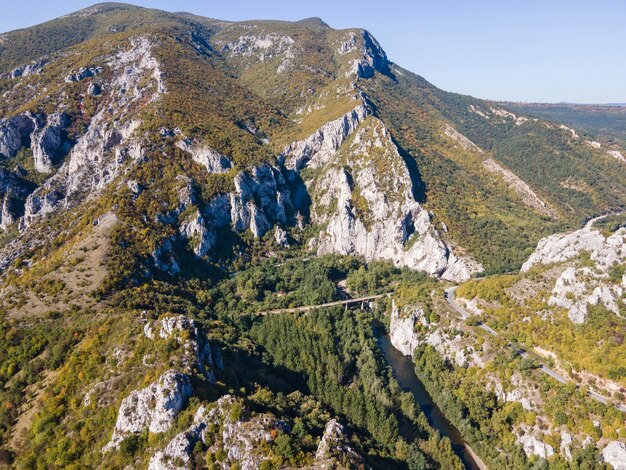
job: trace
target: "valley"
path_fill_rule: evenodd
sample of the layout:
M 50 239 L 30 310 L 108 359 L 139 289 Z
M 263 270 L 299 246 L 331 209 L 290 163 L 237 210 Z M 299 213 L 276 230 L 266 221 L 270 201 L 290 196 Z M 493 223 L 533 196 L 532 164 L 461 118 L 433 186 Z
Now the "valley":
M 392 61 L 373 35 L 364 29 L 333 29 L 317 17 L 298 21 L 227 21 L 115 3 L 101 3 L 42 24 L 0 35 L 0 468 L 147 468 L 151 470 L 322 468 L 373 469 L 626 469 L 626 169 L 617 111 L 524 106 L 490 101 L 444 91 Z

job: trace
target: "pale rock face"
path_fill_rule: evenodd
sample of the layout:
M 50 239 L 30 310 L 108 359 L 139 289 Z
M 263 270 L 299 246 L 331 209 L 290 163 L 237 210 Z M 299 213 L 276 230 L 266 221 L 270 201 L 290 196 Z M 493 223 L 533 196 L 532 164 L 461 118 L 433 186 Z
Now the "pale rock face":
M 317 152 L 311 159 L 295 159 L 310 167 L 323 169 L 317 180 L 305 182 L 313 196 L 312 217 L 315 222 L 326 227 L 320 234 L 317 241 L 317 254 L 338 253 L 346 255 L 360 255 L 368 260 L 379 259 L 393 260 L 395 264 L 456 280 L 466 280 L 473 270 L 479 270 L 476 263 L 467 262 L 451 255 L 449 248 L 444 244 L 431 222 L 429 213 L 420 206 L 413 196 L 414 188 L 408 169 L 382 122 L 373 116 L 356 128 L 349 148 L 342 147 L 339 153 L 335 150 L 324 152 L 321 158 Z M 354 126 L 345 126 L 346 131 Z
M 572 459 L 571 449 L 573 444 L 573 440 L 572 435 L 564 431 L 561 431 L 561 437 L 560 452 L 567 460 L 571 461 Z
M 191 387 L 187 375 L 173 370 L 166 372 L 155 382 L 143 389 L 133 392 L 123 400 L 119 410 L 118 416 L 111 440 L 103 449 L 104 452 L 118 447 L 122 440 L 132 434 L 138 434 L 146 429 L 153 433 L 160 433 L 168 430 L 191 394 Z
M 224 173 L 232 168 L 232 163 L 230 159 L 216 151 L 205 146 L 193 145 L 185 141 L 179 141 L 176 145 L 183 150 L 191 154 L 193 160 L 205 167 L 209 173 Z
M 504 402 L 515 402 L 520 403 L 525 410 L 530 411 L 536 408 L 535 404 L 527 384 L 524 384 L 523 380 L 517 372 L 511 379 L 514 388 L 508 391 L 505 391 L 502 384 L 497 378 L 491 377 L 490 382 L 490 386 L 499 401 Z
M 444 135 L 450 138 L 454 141 L 461 145 L 462 148 L 482 154 L 485 152 L 478 146 L 468 138 L 459 132 L 451 126 L 446 125 L 444 129 Z
M 602 269 L 608 268 L 615 262 L 621 262 L 626 254 L 624 249 L 626 234 L 626 229 L 620 229 L 605 239 L 600 231 L 595 229 L 591 226 L 585 226 L 584 228 L 573 232 L 552 235 L 539 241 L 537 248 L 521 268 L 521 272 L 526 272 L 533 266 L 537 264 L 549 264 L 567 261 L 578 256 L 584 251 L 590 253 L 590 258 Z
M 468 367 L 473 366 L 484 367 L 484 363 L 472 346 L 466 348 L 462 343 L 462 338 L 460 334 L 452 337 L 445 331 L 434 324 L 430 324 L 422 309 L 415 306 L 406 305 L 401 312 L 396 306 L 395 301 L 392 301 L 392 307 L 389 330 L 390 340 L 393 346 L 406 356 L 412 357 L 415 350 L 420 344 L 429 344 L 448 362 L 459 367 Z M 418 334 L 415 327 L 419 324 L 423 325 L 424 333 Z
M 28 144 L 31 135 L 35 128 L 35 124 L 33 119 L 26 115 L 22 114 L 9 118 L 0 120 L 0 159 L 5 158 L 11 158 L 15 156 L 20 149 Z
M 29 64 L 22 65 L 16 68 L 10 73 L 10 77 L 14 79 L 16 78 L 25 77 L 36 74 L 40 74 L 43 68 L 48 61 L 48 58 L 42 58 L 31 61 Z
M 317 462 L 316 468 L 325 468 L 321 462 L 330 464 L 327 468 L 336 468 L 331 462 L 332 460 L 345 462 L 345 468 L 358 468 L 365 465 L 363 458 L 354 451 L 348 444 L 346 435 L 343 427 L 336 419 L 332 419 L 326 425 L 324 433 L 321 439 L 315 454 L 315 458 Z
M 191 468 L 191 455 L 194 445 L 202 439 L 202 434 L 207 426 L 206 422 L 202 420 L 206 412 L 205 407 L 200 407 L 194 417 L 194 424 L 190 426 L 187 430 L 175 436 L 166 446 L 163 450 L 155 453 L 150 460 L 147 470 L 185 470 Z
M 353 32 L 349 32 L 341 43 L 337 51 L 340 55 L 344 55 L 348 54 L 357 50 L 358 44 L 358 40 L 357 35 Z
M 441 276 L 441 278 L 452 282 L 457 282 L 461 280 L 466 280 L 470 278 L 472 274 L 483 271 L 483 266 L 478 262 L 467 256 L 462 258 L 458 257 L 455 253 L 449 251 L 448 258 L 448 263 L 446 269 Z
M 150 460 L 149 470 L 175 470 L 191 468 L 191 453 L 195 444 L 200 441 L 209 447 L 209 452 L 217 453 L 222 452 L 226 455 L 225 459 L 219 462 L 222 468 L 229 468 L 236 463 L 241 470 L 256 470 L 267 457 L 264 453 L 263 446 L 273 440 L 273 432 L 287 430 L 285 423 L 267 414 L 254 414 L 245 418 L 234 419 L 231 412 L 234 406 L 241 406 L 233 396 L 225 395 L 218 400 L 213 408 L 209 409 L 201 406 L 195 414 L 193 424 L 185 431 L 175 436 L 162 451 L 156 452 Z M 221 431 L 216 435 L 207 435 L 210 424 Z
M 488 111 L 485 111 L 480 108 L 479 107 L 474 105 L 470 105 L 469 107 L 470 111 L 486 119 L 490 119 L 490 114 L 489 116 Z
M 63 131 L 69 124 L 69 119 L 64 113 L 55 113 L 48 116 L 47 123 L 43 128 L 35 130 L 32 135 L 32 146 L 35 169 L 41 173 L 51 173 L 58 160 L 66 154 L 69 149 L 69 144 L 65 139 Z
M 541 458 L 545 459 L 550 457 L 554 455 L 554 451 L 553 447 L 540 440 L 532 435 L 524 434 L 518 437 L 517 442 L 522 445 L 525 452 L 527 456 L 535 455 Z
M 194 242 L 193 250 L 196 255 L 200 257 L 206 256 L 215 244 L 216 240 L 215 232 L 209 229 L 208 225 L 198 210 L 194 215 L 188 220 L 181 224 L 179 230 L 183 237 Z
M 280 246 L 287 247 L 289 246 L 289 240 L 288 235 L 286 231 L 280 227 L 277 226 L 275 231 L 274 238 L 276 244 Z
M 558 128 L 566 131 L 574 138 L 579 138 L 579 136 L 574 129 L 570 128 L 569 127 L 562 124 Z
M 404 318 L 400 318 L 400 312 L 393 300 L 392 307 L 391 318 L 389 330 L 390 340 L 394 347 L 406 356 L 412 357 L 413 353 L 420 343 L 419 337 L 415 331 L 415 326 L 418 322 L 423 321 L 424 313 L 422 309 L 418 310 L 414 310 L 411 314 Z
M 288 212 L 292 210 L 290 193 L 287 185 L 279 169 L 267 164 L 256 167 L 250 173 L 241 173 L 235 177 L 235 191 L 230 194 L 231 220 L 236 231 L 251 230 L 255 237 L 262 237 L 275 223 L 288 224 Z
M 167 316 L 162 318 L 157 322 L 147 322 L 144 326 L 144 333 L 147 338 L 154 339 L 156 330 L 160 339 L 175 339 L 178 343 L 182 345 L 183 352 L 183 356 L 180 361 L 179 366 L 184 372 L 189 374 L 193 373 L 195 368 L 202 373 L 209 382 L 214 383 L 215 377 L 211 368 L 217 365 L 213 358 L 214 354 L 213 349 L 209 343 L 201 334 L 193 319 L 190 319 L 182 315 L 176 316 Z
M 14 211 L 12 210 L 11 203 L 10 195 L 6 195 L 3 201 L 2 206 L 0 213 L 0 229 L 6 231 L 15 221 L 13 214 Z
M 612 265 L 626 263 L 626 229 L 622 228 L 606 238 L 599 230 L 593 229 L 592 222 L 581 229 L 570 233 L 553 235 L 540 240 L 536 250 L 523 265 L 521 271 L 527 271 L 537 264 L 551 264 L 571 261 L 570 265 L 566 266 L 557 279 L 548 301 L 549 305 L 567 309 L 569 318 L 575 323 L 583 323 L 587 317 L 588 305 L 602 305 L 611 312 L 619 315 L 621 299 L 626 288 L 626 284 L 610 284 L 608 270 Z M 594 262 L 594 268 L 575 265 L 574 260 L 584 252 L 588 253 L 590 260 Z
M 81 67 L 77 72 L 69 75 L 65 78 L 65 82 L 69 82 L 68 83 L 81 81 L 87 78 L 92 77 L 102 72 L 102 67 Z
M 618 470 L 626 470 L 626 445 L 619 441 L 611 441 L 601 452 L 602 459 L 610 465 L 613 469 Z
M 616 150 L 610 150 L 606 152 L 608 153 L 607 154 L 619 161 L 624 162 L 626 162 L 626 157 L 620 152 Z
M 293 59 L 297 58 L 294 49 L 295 40 L 291 36 L 274 33 L 268 33 L 262 32 L 258 35 L 246 34 L 239 37 L 234 41 L 228 42 L 218 40 L 217 43 L 221 48 L 222 52 L 226 52 L 232 57 L 252 58 L 261 62 L 266 62 L 275 59 L 282 59 L 277 69 L 277 73 L 283 73 L 289 71 L 293 66 Z
M 288 168 L 298 170 L 306 166 L 316 169 L 333 160 L 340 146 L 343 142 L 372 111 L 366 104 L 361 104 L 345 115 L 333 121 L 327 123 L 310 136 L 304 140 L 291 143 L 284 150 L 278 160 Z
M 233 420 L 231 411 L 236 401 L 231 395 L 224 395 L 218 402 L 216 407 L 206 413 L 204 420 L 207 424 L 222 422 L 220 441 L 212 443 L 208 441 L 208 437 L 204 432 L 202 438 L 206 445 L 210 445 L 209 451 L 223 450 L 226 454 L 228 463 L 232 464 L 237 463 L 242 470 L 256 470 L 264 459 L 262 444 L 273 441 L 272 431 L 286 431 L 285 423 L 268 414 L 254 414 L 248 418 Z
M 108 58 L 106 64 L 114 75 L 107 85 L 106 106 L 91 118 L 86 132 L 78 140 L 72 149 L 66 162 L 39 188 L 32 195 L 33 201 L 26 201 L 26 210 L 20 227 L 25 230 L 38 217 L 46 213 L 38 208 L 49 209 L 45 205 L 37 203 L 36 199 L 46 198 L 56 204 L 49 210 L 56 210 L 56 206 L 63 202 L 65 208 L 74 205 L 84 198 L 93 198 L 118 175 L 127 162 L 137 162 L 143 155 L 140 140 L 132 137 L 141 123 L 138 119 L 119 119 L 130 114 L 138 106 L 142 106 L 153 101 L 166 92 L 158 63 L 152 54 L 152 43 L 145 37 L 130 38 L 130 44 Z M 49 172 L 54 161 L 52 149 L 57 147 L 58 140 L 63 141 L 59 123 L 51 123 L 49 116 L 47 125 L 33 133 L 32 144 L 36 165 L 40 171 Z M 56 191 L 61 196 L 53 202 L 44 194 Z
M 353 33 L 349 33 L 355 36 L 349 36 L 340 47 L 339 54 L 342 55 L 356 51 L 357 57 L 350 61 L 350 68 L 345 74 L 346 78 L 366 79 L 374 76 L 375 71 L 385 73 L 388 68 L 388 62 L 386 54 L 377 41 L 366 30 L 361 30 L 358 36 Z
M 538 196 L 525 182 L 512 172 L 491 158 L 483 161 L 484 168 L 491 173 L 498 175 L 502 178 L 509 188 L 519 196 L 524 204 L 551 218 L 555 217 L 554 211 L 542 200 Z

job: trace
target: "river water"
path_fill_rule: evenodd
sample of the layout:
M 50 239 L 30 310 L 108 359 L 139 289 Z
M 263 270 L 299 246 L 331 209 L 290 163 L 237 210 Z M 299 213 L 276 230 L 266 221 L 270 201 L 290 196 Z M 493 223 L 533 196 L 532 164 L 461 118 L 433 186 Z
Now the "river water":
M 467 469 L 474 470 L 479 470 L 479 467 L 471 454 L 458 429 L 453 426 L 434 402 L 415 373 L 413 362 L 392 346 L 388 333 L 384 333 L 381 328 L 375 328 L 376 338 L 387 362 L 392 369 L 395 378 L 403 389 L 412 393 L 416 402 L 427 417 L 429 424 L 443 435 L 450 439 L 454 451 L 460 458 Z

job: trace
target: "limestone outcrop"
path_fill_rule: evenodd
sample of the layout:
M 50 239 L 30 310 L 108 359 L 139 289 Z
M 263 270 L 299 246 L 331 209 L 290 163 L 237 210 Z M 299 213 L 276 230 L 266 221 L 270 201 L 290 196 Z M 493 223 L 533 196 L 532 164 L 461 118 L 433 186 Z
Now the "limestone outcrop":
M 144 389 L 132 391 L 129 396 L 123 399 L 119 409 L 118 416 L 111 440 L 103 449 L 104 452 L 118 447 L 122 440 L 131 435 L 140 433 L 145 430 L 154 433 L 160 433 L 168 430 L 191 395 L 191 388 L 188 376 L 175 370 L 170 370 L 161 375 L 159 379 Z
M 525 272 L 537 265 L 562 264 L 562 269 L 556 280 L 548 301 L 549 305 L 566 309 L 571 321 L 575 323 L 583 323 L 587 315 L 589 305 L 600 305 L 619 316 L 623 303 L 622 295 L 626 290 L 626 274 L 617 279 L 610 275 L 611 269 L 626 262 L 626 228 L 621 228 L 606 237 L 600 230 L 593 229 L 593 222 L 590 222 L 582 229 L 568 233 L 553 235 L 540 240 L 536 250 L 522 266 L 521 271 Z M 592 266 L 587 266 L 583 259 L 587 257 Z
M 623 442 L 617 441 L 611 441 L 602 449 L 601 454 L 603 460 L 610 465 L 613 469 L 618 470 L 626 470 L 626 446 Z

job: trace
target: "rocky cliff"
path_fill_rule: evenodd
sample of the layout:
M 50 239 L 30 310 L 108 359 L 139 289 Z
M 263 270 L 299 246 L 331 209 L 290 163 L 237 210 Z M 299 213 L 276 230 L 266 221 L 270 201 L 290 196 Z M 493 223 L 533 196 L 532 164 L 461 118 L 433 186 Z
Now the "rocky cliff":
M 523 265 L 521 271 L 525 273 L 537 265 L 559 264 L 561 268 L 548 301 L 550 305 L 566 309 L 573 323 L 583 323 L 587 315 L 589 305 L 601 305 L 618 316 L 624 307 L 622 296 L 626 288 L 626 275 L 619 275 L 619 267 L 626 262 L 626 229 L 622 228 L 609 235 L 603 234 L 599 229 L 595 229 L 592 221 L 582 229 L 568 233 L 554 235 L 541 240 L 535 251 Z

